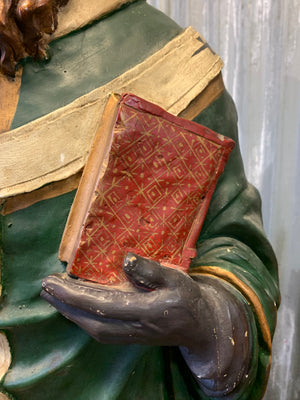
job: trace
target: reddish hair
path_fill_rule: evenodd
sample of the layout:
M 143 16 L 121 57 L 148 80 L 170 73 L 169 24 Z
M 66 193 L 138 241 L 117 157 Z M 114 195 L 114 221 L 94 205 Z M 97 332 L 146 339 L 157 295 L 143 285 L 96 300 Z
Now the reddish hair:
M 36 58 L 41 58 L 45 57 L 47 44 L 49 39 L 49 35 L 53 33 L 57 27 L 57 14 L 60 7 L 66 5 L 69 0 L 0 0 L 0 70 L 3 73 L 14 77 L 16 65 L 20 59 L 29 56 Z

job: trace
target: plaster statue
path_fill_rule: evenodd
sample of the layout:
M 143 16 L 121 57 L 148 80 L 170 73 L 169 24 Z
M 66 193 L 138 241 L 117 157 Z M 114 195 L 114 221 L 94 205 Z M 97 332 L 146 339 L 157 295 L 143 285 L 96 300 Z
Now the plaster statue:
M 275 327 L 279 297 L 277 263 L 262 226 L 259 193 L 246 180 L 238 144 L 237 117 L 234 103 L 224 87 L 221 74 L 222 62 L 200 35 L 191 28 L 184 30 L 166 16 L 140 0 L 89 0 L 1 0 L 0 5 L 0 110 L 0 142 L 1 250 L 0 367 L 0 398 L 20 400 L 155 399 L 262 399 L 266 387 L 271 358 L 271 342 Z M 125 261 L 124 270 L 130 281 L 146 288 L 137 292 L 124 292 L 101 287 L 67 275 L 57 255 L 62 234 L 94 133 L 95 115 L 100 113 L 108 94 L 113 91 L 134 93 L 158 104 L 172 113 L 190 119 L 234 140 L 236 145 L 218 182 L 197 245 L 197 255 L 192 262 L 189 275 L 139 257 Z

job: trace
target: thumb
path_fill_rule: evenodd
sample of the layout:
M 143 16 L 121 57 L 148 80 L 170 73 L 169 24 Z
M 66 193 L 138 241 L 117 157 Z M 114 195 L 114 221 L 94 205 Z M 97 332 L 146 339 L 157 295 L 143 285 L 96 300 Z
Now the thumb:
M 152 290 L 165 287 L 169 288 L 174 287 L 178 285 L 179 281 L 185 278 L 185 274 L 178 270 L 171 268 L 162 266 L 161 264 L 153 260 L 148 259 L 137 255 L 133 253 L 128 253 L 124 259 L 123 265 L 123 269 L 129 280 L 136 286 Z

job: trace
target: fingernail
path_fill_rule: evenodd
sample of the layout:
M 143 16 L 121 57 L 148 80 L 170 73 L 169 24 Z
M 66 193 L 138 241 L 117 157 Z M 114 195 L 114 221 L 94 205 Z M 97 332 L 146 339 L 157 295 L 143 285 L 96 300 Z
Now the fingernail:
M 123 268 L 128 269 L 126 270 L 130 269 L 136 265 L 138 260 L 135 254 L 131 253 L 129 253 L 125 256 L 123 264 Z

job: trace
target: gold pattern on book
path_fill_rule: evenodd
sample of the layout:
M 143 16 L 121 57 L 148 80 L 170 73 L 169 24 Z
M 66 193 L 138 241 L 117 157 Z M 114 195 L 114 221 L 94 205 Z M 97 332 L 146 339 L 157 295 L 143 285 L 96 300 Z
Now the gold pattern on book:
M 103 283 L 117 283 L 122 280 L 121 266 L 124 255 L 133 248 L 136 253 L 146 257 L 153 257 L 174 265 L 183 265 L 182 260 L 183 250 L 195 217 L 215 176 L 216 168 L 224 151 L 222 145 L 185 130 L 176 124 L 156 116 L 141 112 L 124 105 L 121 111 L 121 121 L 115 125 L 113 141 L 108 165 L 105 175 L 96 188 L 96 198 L 92 204 L 86 221 L 71 272 L 79 276 L 83 273 L 87 280 L 98 274 L 103 275 Z

